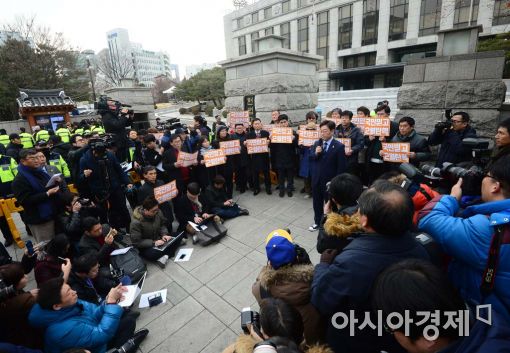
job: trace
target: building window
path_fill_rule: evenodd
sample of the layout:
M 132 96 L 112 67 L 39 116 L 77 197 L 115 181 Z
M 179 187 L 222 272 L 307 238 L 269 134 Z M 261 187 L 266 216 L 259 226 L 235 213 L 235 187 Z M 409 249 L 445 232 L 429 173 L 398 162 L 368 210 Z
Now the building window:
M 351 48 L 352 44 L 352 28 L 353 24 L 352 15 L 352 4 L 350 4 L 339 8 L 339 21 L 338 48 L 339 50 L 344 49 Z
M 494 5 L 493 20 L 492 24 L 493 26 L 498 25 L 509 24 L 510 22 L 510 9 L 509 5 L 510 5 L 507 0 L 496 0 Z
M 285 38 L 283 42 L 283 48 L 291 49 L 290 48 L 290 23 L 288 22 L 280 25 L 280 36 L 284 37 Z
M 265 31 L 265 36 L 271 35 L 274 34 L 274 31 L 273 27 L 268 27 L 270 28 L 266 28 Z
M 362 27 L 363 25 L 362 34 L 362 45 L 377 44 L 378 28 L 379 6 L 379 0 L 363 0 L 363 20 Z
M 419 36 L 423 36 L 435 34 L 439 31 L 440 25 L 441 16 L 442 0 L 422 0 L 421 2 L 420 21 Z
M 272 18 L 272 8 L 270 7 L 264 9 L 264 20 L 266 20 Z
M 479 0 L 455 0 L 455 4 L 454 23 L 454 28 L 459 28 L 466 27 L 472 25 L 476 25 L 477 23 L 478 12 L 479 4 Z M 473 2 L 473 6 L 471 9 L 471 1 Z
M 254 24 L 258 22 L 259 22 L 259 13 L 257 12 L 253 12 L 251 16 L 252 16 L 252 24 Z
M 238 37 L 238 41 L 239 55 L 245 55 L 247 52 L 246 41 L 246 37 L 244 36 L 240 36 L 242 37 Z
M 308 52 L 308 17 L 305 17 L 298 20 L 298 51 L 304 52 Z
M 359 55 L 349 56 L 343 58 L 343 68 L 346 69 L 350 69 L 358 67 L 371 66 L 375 65 L 376 61 L 376 52 L 372 52 L 370 53 L 363 54 Z
M 407 28 L 407 22 L 408 12 L 409 0 L 391 0 L 390 15 L 389 37 L 389 41 L 403 39 L 405 39 Z
M 282 4 L 282 14 L 288 13 L 290 10 L 290 0 L 286 1 L 283 1 Z
M 394 72 L 389 72 L 384 74 L 384 87 L 400 87 L 402 84 L 403 71 L 396 71 Z
M 255 40 L 259 38 L 259 32 L 257 31 L 258 32 L 253 32 L 251 35 L 252 53 L 255 53 L 259 51 L 259 44 L 257 40 Z
M 317 54 L 324 58 L 320 60 L 319 67 L 321 69 L 326 68 L 328 64 L 329 40 L 329 11 L 325 11 L 317 14 Z
M 307 5 L 308 5 L 308 1 L 306 0 L 297 0 L 297 8 L 301 8 Z
M 238 29 L 242 28 L 242 24 L 243 22 L 241 18 L 239 18 L 235 20 L 237 25 L 237 29 Z

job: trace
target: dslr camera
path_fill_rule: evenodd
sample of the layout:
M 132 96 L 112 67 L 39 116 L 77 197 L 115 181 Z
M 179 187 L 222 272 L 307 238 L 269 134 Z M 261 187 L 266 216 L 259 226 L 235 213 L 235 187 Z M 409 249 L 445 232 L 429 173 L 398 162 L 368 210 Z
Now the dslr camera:
M 247 307 L 242 309 L 241 316 L 241 327 L 243 331 L 247 334 L 251 334 L 250 333 L 248 325 L 251 324 L 252 326 L 254 331 L 260 336 L 261 336 L 260 327 L 261 329 L 260 322 L 260 316 L 258 312 L 252 311 L 250 307 Z

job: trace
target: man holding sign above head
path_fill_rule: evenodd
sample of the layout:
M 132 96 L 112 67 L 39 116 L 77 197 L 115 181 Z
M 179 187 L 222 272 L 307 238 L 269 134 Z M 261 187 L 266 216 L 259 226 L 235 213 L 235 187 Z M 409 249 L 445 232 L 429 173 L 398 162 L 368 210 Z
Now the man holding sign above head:
M 297 135 L 289 126 L 288 116 L 285 114 L 281 114 L 278 119 L 278 127 L 273 128 L 271 135 L 271 152 L 274 156 L 274 166 L 278 174 L 279 196 L 284 197 L 286 189 L 289 197 L 293 197 L 295 160 L 296 150 L 298 140 Z M 285 181 L 287 181 L 287 185 L 285 187 Z
M 326 185 L 332 178 L 345 172 L 347 166 L 344 145 L 334 139 L 335 123 L 327 120 L 320 123 L 320 131 L 321 137 L 311 148 L 310 158 L 312 174 L 312 186 L 314 217 L 314 224 L 308 228 L 311 232 L 318 230 L 320 222 L 322 218 L 324 207 L 324 201 L 328 199 Z
M 358 174 L 358 154 L 364 147 L 364 137 L 362 131 L 357 126 L 352 123 L 353 113 L 345 109 L 341 114 L 340 123 L 337 127 L 337 137 L 350 139 L 350 148 L 345 150 L 345 154 L 347 158 L 347 172 L 354 174 Z
M 250 157 L 253 188 L 253 194 L 256 195 L 260 192 L 260 185 L 259 174 L 262 173 L 264 177 L 264 181 L 266 192 L 268 195 L 272 194 L 269 167 L 269 154 L 267 150 L 267 145 L 269 142 L 269 132 L 265 130 L 262 130 L 263 125 L 260 119 L 254 118 L 252 122 L 252 131 L 247 134 L 246 140 L 244 143 L 247 147 L 247 152 Z M 266 145 L 266 152 L 258 153 L 249 153 L 253 151 L 249 147 L 249 140 L 255 140 L 260 141 L 261 138 Z

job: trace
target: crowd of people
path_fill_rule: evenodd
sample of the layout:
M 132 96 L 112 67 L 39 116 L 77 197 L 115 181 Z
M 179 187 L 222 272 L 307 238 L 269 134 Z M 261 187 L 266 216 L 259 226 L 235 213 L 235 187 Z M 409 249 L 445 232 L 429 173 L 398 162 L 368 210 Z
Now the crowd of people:
M 440 145 L 435 165 L 441 167 L 444 162 L 467 166 L 472 160 L 471 150 L 461 140 L 477 135 L 466 112 L 453 113 L 449 124 L 439 123 L 428 138 L 415 132 L 416 120 L 406 116 L 394 122 L 388 102 L 381 102 L 373 111 L 361 106 L 354 112 L 334 108 L 322 122 L 314 111 L 307 113 L 302 129 L 318 131 L 319 137 L 310 147 L 300 144 L 297 132 L 293 132 L 290 143 L 271 142 L 272 134 L 258 118 L 251 119 L 249 128 L 242 123 L 229 126 L 218 116 L 211 130 L 202 116 L 195 116 L 192 126 L 181 125 L 171 130 L 162 125 L 144 130 L 128 129 L 130 112 L 113 103 L 102 112 L 102 123 L 60 126 L 54 132 L 38 128 L 32 136 L 24 131 L 9 134 L 7 146 L 0 145 L 2 197 L 14 197 L 24 210 L 19 213 L 31 238 L 21 262 L 13 262 L 1 244 L 0 352 L 134 352 L 149 333 L 147 329 L 136 330 L 137 311 L 119 305 L 127 286 L 140 277 L 119 266 L 111 252 L 131 244 L 135 255 L 164 268 L 187 238 L 199 243 L 200 224 L 217 224 L 250 213 L 233 200 L 234 192 L 260 194 L 262 178 L 266 194 L 273 194 L 271 178 L 276 175 L 278 197 L 296 197 L 295 175 L 303 179 L 301 197 L 312 198 L 314 211 L 309 230 L 316 233 L 320 262 L 314 267 L 306 251 L 294 241 L 290 230 L 274 230 L 266 239 L 267 265 L 262 268 L 251 290 L 260 307 L 260 315 L 253 314 L 244 333 L 224 352 L 502 352 L 510 348 L 510 220 L 510 119 L 499 123 L 492 153 L 485 163 L 478 198 L 463 209 L 463 178 L 454 181 L 448 194 L 442 194 L 424 181 L 409 180 L 396 163 L 384 161 L 383 142 L 410 142 L 409 163 L 417 167 L 434 157 L 430 146 Z M 352 122 L 354 117 L 391 118 L 389 136 L 370 136 Z M 231 140 L 239 140 L 240 153 L 227 155 L 224 164 L 206 167 L 205 154 Z M 478 305 L 490 305 L 491 325 L 473 319 Z M 176 197 L 162 200 L 154 190 L 175 181 Z M 249 139 L 266 139 L 267 152 L 248 154 Z M 274 127 L 290 127 L 289 117 L 274 110 L 270 123 Z M 14 242 L 5 217 L 0 218 L 0 226 L 7 248 Z M 27 275 L 33 270 L 38 289 L 26 291 Z M 179 155 L 196 153 L 196 159 L 186 166 Z M 0 142 L 5 141 L 6 132 L 0 130 Z M 339 139 L 350 139 L 349 149 Z

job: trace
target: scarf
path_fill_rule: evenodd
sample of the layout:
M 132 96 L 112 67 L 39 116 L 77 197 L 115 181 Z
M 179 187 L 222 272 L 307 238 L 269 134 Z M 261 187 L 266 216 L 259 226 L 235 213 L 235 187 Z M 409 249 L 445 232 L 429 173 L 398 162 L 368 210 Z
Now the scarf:
M 18 165 L 18 172 L 26 178 L 31 186 L 35 193 L 46 192 L 46 185 L 50 178 L 49 174 L 43 169 L 35 169 L 27 167 L 22 164 Z M 37 205 L 39 216 L 44 220 L 50 220 L 54 213 L 52 203 L 50 199 L 42 202 Z

